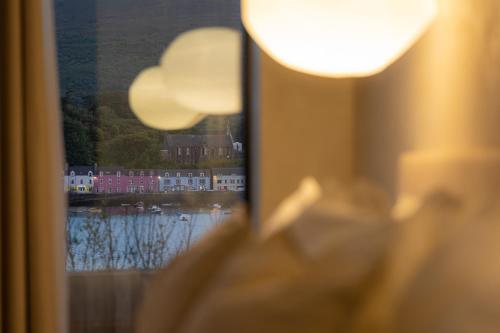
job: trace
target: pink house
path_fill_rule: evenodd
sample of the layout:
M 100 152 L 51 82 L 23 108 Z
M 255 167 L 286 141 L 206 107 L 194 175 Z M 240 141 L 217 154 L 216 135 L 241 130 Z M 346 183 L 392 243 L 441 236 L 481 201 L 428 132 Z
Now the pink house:
M 131 170 L 120 168 L 112 168 L 102 167 L 97 169 L 96 175 L 94 181 L 94 193 L 159 193 L 159 173 L 155 170 L 141 169 Z
M 126 170 L 127 176 L 127 185 L 124 192 L 133 193 L 159 193 L 159 174 L 156 170 L 140 169 L 135 170 Z
M 94 193 L 126 193 L 127 188 L 128 178 L 126 174 L 122 168 L 115 168 L 101 167 L 97 168 L 94 179 L 94 188 L 93 186 Z

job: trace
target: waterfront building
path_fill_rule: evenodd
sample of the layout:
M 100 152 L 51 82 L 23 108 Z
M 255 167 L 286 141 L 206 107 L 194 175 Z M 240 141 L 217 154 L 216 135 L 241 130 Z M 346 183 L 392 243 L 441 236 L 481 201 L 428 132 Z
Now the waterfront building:
M 214 191 L 244 191 L 246 179 L 245 175 L 244 168 L 238 167 L 240 168 L 216 168 L 212 169 L 212 187 Z
M 164 136 L 163 148 L 160 153 L 163 160 L 170 162 L 177 165 L 195 165 L 202 162 L 211 161 L 229 160 L 242 157 L 238 151 L 239 145 L 234 146 L 234 140 L 228 125 L 225 134 L 185 135 L 187 134 L 174 134 L 166 133 Z
M 159 193 L 159 174 L 156 170 L 146 169 L 128 169 L 118 168 L 100 167 L 97 171 L 95 182 L 95 193 Z
M 210 169 L 179 169 L 177 170 L 166 170 L 162 171 L 159 177 L 160 183 L 160 192 L 173 192 L 196 191 L 205 191 L 211 189 L 210 174 Z
M 150 169 L 126 169 L 127 179 L 126 193 L 159 193 L 160 175 L 159 171 Z
M 64 184 L 64 188 L 65 192 L 78 193 L 92 193 L 94 185 L 95 166 L 72 166 L 65 168 Z
M 95 185 L 94 190 L 95 193 L 125 193 L 127 188 L 127 184 L 128 178 L 123 168 L 117 167 L 100 167 L 96 169 L 96 174 L 94 180 Z

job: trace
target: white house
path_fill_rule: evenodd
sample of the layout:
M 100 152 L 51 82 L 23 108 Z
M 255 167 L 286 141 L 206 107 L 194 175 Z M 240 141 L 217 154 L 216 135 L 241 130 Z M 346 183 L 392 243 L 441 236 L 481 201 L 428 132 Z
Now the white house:
M 242 153 L 243 151 L 243 144 L 240 142 L 233 142 L 233 150 L 237 153 Z
M 210 170 L 206 169 L 179 169 L 177 170 L 166 170 L 161 172 L 159 177 L 160 185 L 160 192 L 172 192 L 195 191 L 203 191 L 211 189 L 210 178 Z
M 95 167 L 91 166 L 71 166 L 66 168 L 65 172 L 64 181 L 64 188 L 65 192 L 82 193 L 92 193 L 94 184 Z
M 213 168 L 212 172 L 213 190 L 218 191 L 245 191 L 245 183 L 246 179 L 245 175 L 244 168 Z

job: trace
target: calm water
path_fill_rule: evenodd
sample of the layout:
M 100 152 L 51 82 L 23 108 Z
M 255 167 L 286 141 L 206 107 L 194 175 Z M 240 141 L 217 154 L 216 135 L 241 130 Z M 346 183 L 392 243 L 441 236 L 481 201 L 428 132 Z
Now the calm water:
M 95 208 L 80 208 L 70 208 L 68 215 L 67 227 L 67 271 L 85 271 L 131 269 L 155 269 L 160 267 L 176 256 L 192 246 L 199 238 L 211 230 L 229 216 L 230 212 L 218 209 L 208 210 L 193 209 L 189 210 L 163 209 L 161 214 L 155 214 L 149 209 L 139 210 L 134 207 L 110 207 L 101 209 Z

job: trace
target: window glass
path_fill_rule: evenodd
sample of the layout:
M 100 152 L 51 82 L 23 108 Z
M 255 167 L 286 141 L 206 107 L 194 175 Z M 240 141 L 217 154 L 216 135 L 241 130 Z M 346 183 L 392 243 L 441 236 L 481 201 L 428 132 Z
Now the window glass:
M 163 54 L 175 39 L 185 32 L 208 27 L 224 27 L 240 31 L 239 0 L 55 0 L 60 87 L 66 161 L 64 191 L 68 193 L 67 240 L 66 266 L 70 276 L 71 308 L 71 331 L 92 331 L 103 326 L 114 332 L 129 332 L 132 324 L 133 313 L 120 313 L 133 309 L 143 283 L 99 284 L 95 274 L 128 280 L 132 276 L 147 276 L 195 244 L 197 240 L 230 215 L 233 207 L 243 201 L 245 188 L 227 190 L 217 186 L 216 174 L 229 175 L 232 169 L 244 178 L 244 114 L 210 115 L 193 126 L 177 130 L 160 130 L 147 126 L 134 114 L 129 103 L 129 90 L 135 80 L 145 69 L 159 65 Z M 96 295 L 114 295 L 127 294 L 130 304 L 111 309 L 100 309 L 105 304 L 115 304 L 115 299 L 101 303 Z M 91 291 L 84 293 L 74 288 L 79 278 Z M 117 313 L 115 317 L 100 318 L 106 313 Z M 181 216 L 190 216 L 186 221 L 180 221 Z M 126 285 L 131 289 L 121 290 Z

